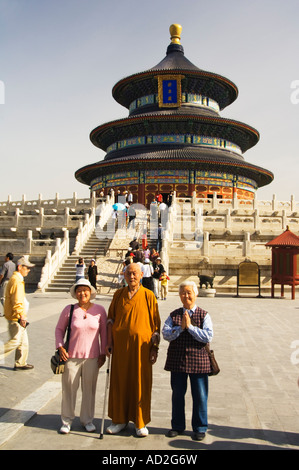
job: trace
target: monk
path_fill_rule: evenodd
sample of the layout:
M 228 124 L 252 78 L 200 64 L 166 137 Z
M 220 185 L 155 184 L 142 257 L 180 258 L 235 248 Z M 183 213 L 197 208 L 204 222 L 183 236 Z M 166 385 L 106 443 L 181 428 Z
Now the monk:
M 154 293 L 141 285 L 142 272 L 139 264 L 133 263 L 128 265 L 125 272 L 125 279 L 128 285 L 116 291 L 108 311 L 107 332 L 107 344 L 106 353 L 108 357 L 112 354 L 108 414 L 113 423 L 106 429 L 109 434 L 116 434 L 125 428 L 129 421 L 134 421 L 137 437 L 144 437 L 148 435 L 148 430 L 146 426 L 150 421 L 151 394 L 152 384 L 152 366 L 157 359 L 160 336 L 160 319 L 157 302 Z

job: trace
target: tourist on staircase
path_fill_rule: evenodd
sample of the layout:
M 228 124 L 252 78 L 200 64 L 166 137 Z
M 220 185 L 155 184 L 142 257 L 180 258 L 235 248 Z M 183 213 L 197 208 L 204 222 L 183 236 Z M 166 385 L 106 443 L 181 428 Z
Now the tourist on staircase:
M 85 270 L 86 266 L 84 262 L 84 259 L 80 257 L 78 261 L 75 266 L 76 270 L 76 282 L 81 279 L 85 277 Z
M 97 266 L 95 263 L 95 259 L 91 259 L 90 265 L 88 269 L 88 278 L 91 285 L 97 290 L 97 286 L 96 284 L 98 271 L 97 273 Z
M 148 258 L 144 260 L 144 264 L 141 267 L 141 269 L 143 274 L 142 281 L 142 285 L 146 288 L 154 292 L 154 290 L 153 273 L 154 271 L 149 259 Z

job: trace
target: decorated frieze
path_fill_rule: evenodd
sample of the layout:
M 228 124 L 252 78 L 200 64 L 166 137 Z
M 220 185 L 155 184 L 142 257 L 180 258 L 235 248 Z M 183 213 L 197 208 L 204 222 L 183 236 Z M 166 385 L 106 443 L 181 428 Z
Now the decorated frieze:
M 217 102 L 209 97 L 198 94 L 188 93 L 183 92 L 181 95 L 181 105 L 188 104 L 189 106 L 206 107 L 210 108 L 219 113 L 220 108 Z M 152 104 L 158 104 L 159 102 L 158 94 L 151 94 L 149 95 L 143 96 L 135 100 L 130 104 L 129 109 L 130 114 L 137 109 Z
M 189 170 L 168 169 L 170 170 L 149 170 L 145 171 L 145 182 L 148 183 L 160 183 L 158 184 L 165 183 L 189 183 Z
M 187 185 L 192 184 L 196 184 L 196 190 L 201 192 L 212 191 L 218 191 L 214 188 L 236 188 L 241 190 L 254 192 L 257 188 L 257 183 L 252 179 L 241 176 L 236 177 L 235 175 L 223 172 L 197 170 L 169 169 L 161 170 L 154 169 L 150 170 L 137 170 L 133 171 L 112 173 L 108 175 L 103 175 L 98 177 L 91 181 L 91 187 L 93 191 L 103 187 L 112 187 L 143 184 L 149 185 L 152 184 L 183 184 Z
M 187 134 L 164 134 L 160 135 L 153 135 L 133 137 L 126 139 L 118 141 L 107 147 L 106 152 L 108 153 L 116 150 L 130 147 L 134 147 L 142 145 L 161 144 L 192 144 L 202 146 L 208 146 L 210 147 L 226 149 L 241 155 L 242 153 L 241 148 L 237 145 L 232 142 L 219 138 L 206 136 Z
M 125 184 L 139 184 L 140 182 L 139 171 L 130 171 L 126 172 L 119 172 L 113 173 L 106 175 L 101 175 L 91 181 L 91 186 L 93 190 L 102 187 L 112 187 Z
M 195 184 L 200 185 L 218 185 L 222 187 L 234 187 L 245 190 L 252 191 L 257 189 L 257 183 L 252 179 L 241 176 L 236 177 L 236 176 L 232 174 L 212 171 L 203 171 L 197 170 L 195 176 Z

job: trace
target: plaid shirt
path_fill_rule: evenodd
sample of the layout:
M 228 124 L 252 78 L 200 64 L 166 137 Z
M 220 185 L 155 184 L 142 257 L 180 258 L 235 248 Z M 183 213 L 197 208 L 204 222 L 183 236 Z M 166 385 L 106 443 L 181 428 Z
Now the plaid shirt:
M 210 373 L 211 369 L 209 357 L 205 349 L 205 343 L 199 342 L 185 329 L 176 339 L 170 342 L 167 353 L 167 357 L 165 366 L 165 370 L 174 372 L 197 373 Z M 192 323 L 202 329 L 204 319 L 207 312 L 197 307 L 192 316 Z M 172 312 L 170 315 L 174 326 L 181 326 L 184 309 L 180 308 Z

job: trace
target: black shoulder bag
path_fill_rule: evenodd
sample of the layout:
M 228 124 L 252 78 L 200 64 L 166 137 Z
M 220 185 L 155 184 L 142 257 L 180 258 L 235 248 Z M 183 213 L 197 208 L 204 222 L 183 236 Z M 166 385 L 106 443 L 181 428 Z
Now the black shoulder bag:
M 64 370 L 65 361 L 61 361 L 59 353 L 59 350 L 57 349 L 54 354 L 51 358 L 50 362 L 51 368 L 54 374 L 61 374 L 65 371 Z M 67 330 L 67 337 L 65 345 L 66 352 L 68 350 L 70 334 L 71 330 L 71 323 L 74 307 L 74 305 L 71 305 L 69 320 Z

